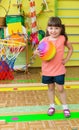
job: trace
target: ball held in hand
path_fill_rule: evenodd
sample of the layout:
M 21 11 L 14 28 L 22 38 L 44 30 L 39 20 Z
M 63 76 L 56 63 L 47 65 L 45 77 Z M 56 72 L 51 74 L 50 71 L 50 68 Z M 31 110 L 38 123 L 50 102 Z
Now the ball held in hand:
M 48 61 L 46 60 L 51 60 L 53 57 L 54 59 L 54 57 L 56 53 L 56 48 L 52 41 L 43 41 L 39 43 L 38 48 L 38 49 L 40 53 L 40 58 L 43 60 Z

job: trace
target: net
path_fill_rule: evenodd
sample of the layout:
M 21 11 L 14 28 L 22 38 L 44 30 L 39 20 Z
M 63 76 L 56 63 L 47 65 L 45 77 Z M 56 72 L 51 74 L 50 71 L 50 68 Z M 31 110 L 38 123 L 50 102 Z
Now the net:
M 26 46 L 26 44 L 22 42 L 20 42 L 16 40 L 10 39 L 11 40 L 0 39 L 0 79 L 10 79 L 10 78 L 13 79 L 13 76 L 11 76 L 14 68 L 14 66 L 16 59 L 20 53 L 20 52 L 24 51 L 23 50 Z M 2 75 L 4 75 L 3 78 L 2 77 Z M 6 75 L 10 74 L 9 75 L 9 76 Z

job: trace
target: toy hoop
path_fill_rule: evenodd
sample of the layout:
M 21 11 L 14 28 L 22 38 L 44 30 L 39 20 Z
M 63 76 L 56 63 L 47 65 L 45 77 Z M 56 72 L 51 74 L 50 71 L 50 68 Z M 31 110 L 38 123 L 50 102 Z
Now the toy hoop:
M 18 55 L 21 53 L 19 52 L 22 52 L 26 46 L 26 43 L 24 43 L 14 40 L 12 40 L 0 39 L 0 57 L 1 61 L 5 61 L 9 66 L 9 69 L 10 67 L 13 71 L 14 65 L 14 64 Z
M 20 42 L 16 40 L 12 40 L 0 39 L 0 44 L 2 44 L 6 46 L 16 46 L 14 47 L 21 46 L 26 46 L 26 44 L 22 42 Z

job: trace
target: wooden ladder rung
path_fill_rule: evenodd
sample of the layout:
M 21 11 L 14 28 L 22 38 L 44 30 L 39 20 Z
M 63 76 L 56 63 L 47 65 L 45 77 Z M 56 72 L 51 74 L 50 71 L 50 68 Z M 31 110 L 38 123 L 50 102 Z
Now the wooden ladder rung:
M 66 27 L 79 27 L 79 24 L 75 25 L 76 24 L 69 24 L 71 25 L 66 25 Z
M 79 42 L 69 42 L 72 44 L 79 44 Z

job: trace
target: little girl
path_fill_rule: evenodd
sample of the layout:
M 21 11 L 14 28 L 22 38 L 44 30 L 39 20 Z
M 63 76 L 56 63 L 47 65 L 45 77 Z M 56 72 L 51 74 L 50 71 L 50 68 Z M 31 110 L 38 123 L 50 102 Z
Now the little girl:
M 48 95 L 50 103 L 50 105 L 48 111 L 48 115 L 53 115 L 55 112 L 55 86 L 56 86 L 59 92 L 62 104 L 64 115 L 66 117 L 70 117 L 70 111 L 66 102 L 66 96 L 64 86 L 64 82 L 66 70 L 65 65 L 68 61 L 70 58 L 72 54 L 73 49 L 72 45 L 68 42 L 68 38 L 65 32 L 65 27 L 62 23 L 60 18 L 58 17 L 50 17 L 48 21 L 46 32 L 46 37 L 41 41 L 45 40 L 48 41 L 52 41 L 56 48 L 56 53 L 55 57 L 48 61 L 42 61 L 42 83 L 47 84 L 48 84 Z M 64 57 L 64 53 L 65 45 L 68 49 L 67 57 L 63 58 Z M 34 52 L 34 54 L 38 54 L 39 55 L 40 53 L 38 49 L 37 48 Z

